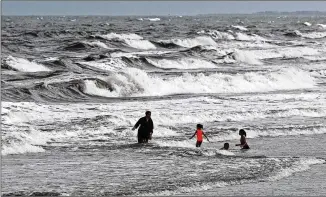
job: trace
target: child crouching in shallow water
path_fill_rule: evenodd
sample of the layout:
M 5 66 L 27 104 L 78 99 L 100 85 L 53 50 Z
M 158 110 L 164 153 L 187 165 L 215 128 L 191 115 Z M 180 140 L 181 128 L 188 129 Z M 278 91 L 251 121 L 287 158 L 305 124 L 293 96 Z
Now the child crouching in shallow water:
M 197 135 L 197 138 L 196 147 L 200 147 L 202 143 L 203 139 L 203 134 L 208 141 L 209 141 L 209 140 L 205 134 L 204 133 L 202 129 L 203 129 L 203 125 L 199 124 L 197 124 L 197 129 L 195 133 L 194 133 L 192 137 L 188 138 L 191 139 L 196 135 Z
M 229 143 L 224 143 L 224 146 L 219 150 L 228 150 L 229 148 Z
M 250 149 L 246 141 L 246 131 L 245 133 L 244 129 L 240 129 L 239 132 L 240 137 L 241 135 L 240 140 L 240 144 L 236 144 L 236 146 L 239 146 L 243 149 Z

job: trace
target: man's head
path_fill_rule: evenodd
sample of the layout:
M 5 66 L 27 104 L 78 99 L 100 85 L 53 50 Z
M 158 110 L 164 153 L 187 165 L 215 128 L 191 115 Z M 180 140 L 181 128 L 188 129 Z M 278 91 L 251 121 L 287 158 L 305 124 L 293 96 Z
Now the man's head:
M 150 111 L 146 111 L 146 113 L 145 114 L 147 118 L 150 118 L 151 116 L 151 112 Z

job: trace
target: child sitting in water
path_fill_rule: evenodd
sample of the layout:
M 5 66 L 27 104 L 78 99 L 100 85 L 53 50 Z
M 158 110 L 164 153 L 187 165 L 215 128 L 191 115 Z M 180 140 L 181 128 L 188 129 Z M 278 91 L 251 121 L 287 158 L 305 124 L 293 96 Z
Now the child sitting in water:
M 197 129 L 195 133 L 194 133 L 192 137 L 188 138 L 191 139 L 196 135 L 197 135 L 197 138 L 196 147 L 200 147 L 202 143 L 203 139 L 203 134 L 208 141 L 209 141 L 209 140 L 205 134 L 204 133 L 202 129 L 203 129 L 203 125 L 199 124 L 197 124 Z
M 236 146 L 239 146 L 243 148 L 241 149 L 250 149 L 246 141 L 246 131 L 245 133 L 244 129 L 240 129 L 239 131 L 239 135 L 241 136 L 240 140 L 240 144 L 236 144 Z
M 229 143 L 224 143 L 224 146 L 219 150 L 228 150 L 229 148 Z

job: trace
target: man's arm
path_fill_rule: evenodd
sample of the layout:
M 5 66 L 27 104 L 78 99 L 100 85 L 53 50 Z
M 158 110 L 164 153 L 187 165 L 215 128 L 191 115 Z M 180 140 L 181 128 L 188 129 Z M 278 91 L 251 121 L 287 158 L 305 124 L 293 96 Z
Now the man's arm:
M 142 118 L 140 118 L 137 122 L 132 129 L 133 131 L 134 129 L 135 131 L 136 127 L 137 129 L 140 124 Z
M 150 131 L 149 136 L 149 140 L 153 139 L 152 138 L 152 137 L 154 126 L 152 119 L 150 119 L 151 128 Z
M 154 127 L 154 125 L 152 119 L 150 119 L 151 121 L 151 133 L 153 133 Z

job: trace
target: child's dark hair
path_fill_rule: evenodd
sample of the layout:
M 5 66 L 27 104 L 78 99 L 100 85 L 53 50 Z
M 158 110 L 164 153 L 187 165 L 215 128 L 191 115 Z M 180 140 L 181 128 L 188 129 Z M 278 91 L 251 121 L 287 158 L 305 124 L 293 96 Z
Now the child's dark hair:
M 151 111 L 146 111 L 145 113 L 146 115 L 151 114 Z
M 224 149 L 229 149 L 229 143 L 224 143 L 224 147 L 223 145 Z
M 197 124 L 197 128 L 203 129 L 203 125 L 201 124 Z
M 242 135 L 246 136 L 246 133 L 244 129 L 240 129 L 239 132 L 240 135 Z

